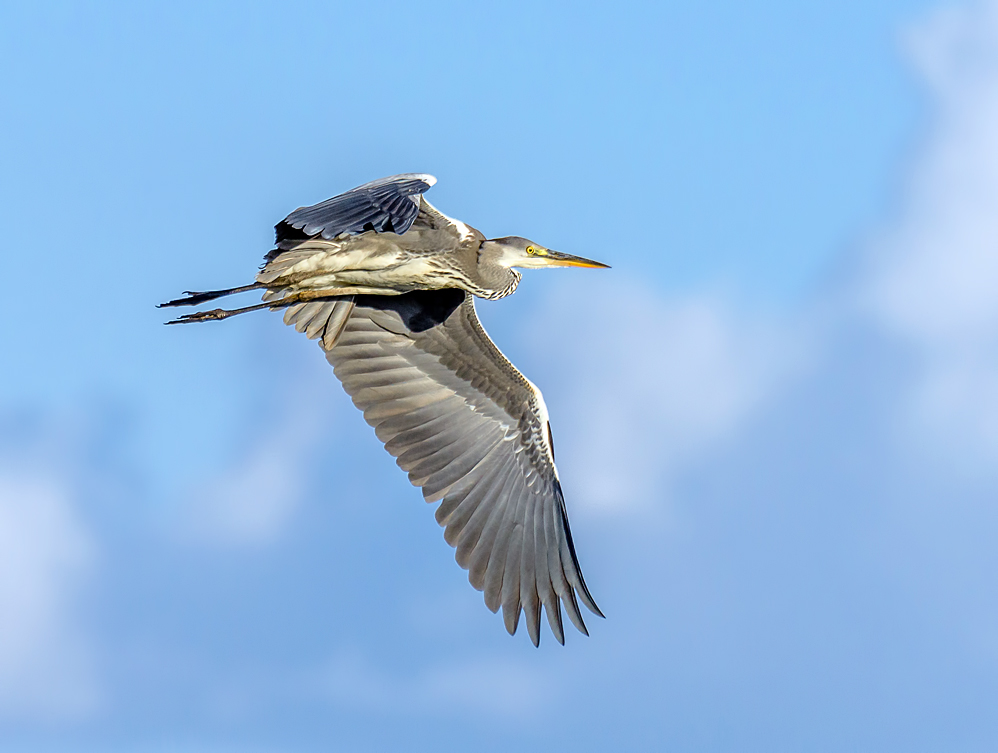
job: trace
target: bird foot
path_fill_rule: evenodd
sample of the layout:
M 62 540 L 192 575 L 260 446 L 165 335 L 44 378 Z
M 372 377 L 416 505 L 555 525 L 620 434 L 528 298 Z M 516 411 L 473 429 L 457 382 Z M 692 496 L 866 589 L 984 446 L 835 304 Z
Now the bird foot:
M 197 312 L 183 315 L 173 320 L 166 322 L 166 324 L 173 324 L 190 323 L 215 320 L 221 320 L 231 316 L 234 312 L 222 309 L 214 309 L 209 311 Z

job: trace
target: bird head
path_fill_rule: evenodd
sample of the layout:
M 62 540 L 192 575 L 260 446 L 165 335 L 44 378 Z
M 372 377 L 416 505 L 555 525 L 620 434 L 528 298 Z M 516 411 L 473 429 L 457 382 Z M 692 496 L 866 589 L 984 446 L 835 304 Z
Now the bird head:
M 481 248 L 482 255 L 495 263 L 508 268 L 516 267 L 524 268 L 570 267 L 610 268 L 605 264 L 580 257 L 551 250 L 518 235 L 501 238 L 484 241 Z

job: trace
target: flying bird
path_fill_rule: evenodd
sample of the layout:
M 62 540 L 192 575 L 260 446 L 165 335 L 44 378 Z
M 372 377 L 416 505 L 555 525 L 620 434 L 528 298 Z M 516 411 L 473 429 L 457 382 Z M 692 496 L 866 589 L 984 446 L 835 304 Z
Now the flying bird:
M 555 251 L 519 236 L 488 239 L 473 227 L 440 213 L 422 195 L 437 181 L 431 174 L 402 174 L 371 182 L 316 205 L 297 209 L 276 225 L 276 242 L 252 284 L 223 290 L 190 292 L 161 306 L 195 306 L 224 296 L 261 289 L 263 303 L 236 309 L 213 309 L 185 315 L 167 324 L 212 321 L 259 309 L 284 309 L 284 321 L 320 344 L 337 377 L 387 449 L 428 502 L 441 501 L 435 516 L 474 588 L 483 591 L 486 605 L 495 613 L 501 606 L 506 630 L 514 635 L 522 610 L 532 644 L 539 645 L 541 607 L 556 639 L 564 645 L 561 606 L 577 629 L 588 636 L 578 602 L 603 617 L 585 584 L 574 546 L 555 460 L 548 413 L 540 391 L 507 360 L 483 329 L 475 312 L 474 297 L 496 300 L 514 292 L 522 278 L 518 268 L 575 267 L 606 268 L 601 263 Z

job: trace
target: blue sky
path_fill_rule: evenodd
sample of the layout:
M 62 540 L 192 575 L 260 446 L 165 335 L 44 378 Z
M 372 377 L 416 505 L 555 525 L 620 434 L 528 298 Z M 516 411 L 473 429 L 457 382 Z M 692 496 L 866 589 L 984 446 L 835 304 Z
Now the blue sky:
M 992 751 L 998 743 L 998 554 L 998 211 L 998 3 L 876 2 L 459 5 L 455 4 L 4 4 L 0 9 L 0 213 L 6 232 L 0 388 L 0 747 L 14 751 L 575 749 L 757 751 Z M 405 170 L 435 173 L 434 204 L 494 236 L 514 233 L 614 265 L 610 272 L 529 273 L 515 297 L 479 308 L 492 336 L 546 395 L 582 568 L 607 618 L 561 647 L 545 631 L 540 649 L 507 634 L 467 583 L 431 514 L 346 398 L 316 347 L 266 313 L 203 327 L 166 328 L 154 305 L 181 292 L 248 281 L 285 213 L 374 178 Z

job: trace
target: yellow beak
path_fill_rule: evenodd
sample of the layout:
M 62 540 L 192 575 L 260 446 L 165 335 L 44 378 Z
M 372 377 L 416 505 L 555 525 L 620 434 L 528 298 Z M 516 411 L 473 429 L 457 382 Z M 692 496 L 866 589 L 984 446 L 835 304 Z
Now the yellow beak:
M 608 265 L 581 257 L 549 250 L 543 257 L 549 266 L 581 267 L 588 268 L 610 268 Z

